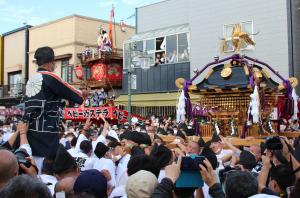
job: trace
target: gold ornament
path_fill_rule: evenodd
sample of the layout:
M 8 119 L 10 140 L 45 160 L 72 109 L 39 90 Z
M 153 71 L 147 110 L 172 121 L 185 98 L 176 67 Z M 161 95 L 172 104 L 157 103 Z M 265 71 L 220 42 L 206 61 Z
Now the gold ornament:
M 252 45 L 254 46 L 255 44 L 250 35 L 242 31 L 242 27 L 241 23 L 234 25 L 230 41 L 226 41 L 226 38 L 222 38 L 221 41 L 221 46 L 220 48 L 223 53 L 227 51 L 227 42 L 229 42 L 231 41 L 234 48 L 234 52 L 237 53 L 239 53 L 241 49 L 242 45 L 243 44 Z
M 183 89 L 185 79 L 183 78 L 178 78 L 175 80 L 175 84 L 177 88 L 182 89 Z
M 291 77 L 287 80 L 289 80 L 292 87 L 295 88 L 298 84 L 298 79 L 295 77 Z
M 226 67 L 222 69 L 224 70 L 221 71 L 221 77 L 226 78 L 230 76 L 232 72 L 232 69 L 230 67 Z

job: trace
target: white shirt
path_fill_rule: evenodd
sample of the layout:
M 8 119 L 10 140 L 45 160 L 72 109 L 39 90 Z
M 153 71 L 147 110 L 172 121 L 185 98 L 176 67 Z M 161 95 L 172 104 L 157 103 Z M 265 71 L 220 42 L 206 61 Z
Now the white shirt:
M 63 145 L 65 148 L 67 140 L 66 138 L 61 138 L 59 141 L 59 143 Z
M 3 135 L 3 140 L 4 142 L 8 141 L 13 134 L 14 133 L 8 132 L 4 132 Z
M 116 168 L 115 164 L 111 159 L 107 159 L 102 157 L 101 159 L 97 158 L 95 159 L 93 169 L 95 169 L 101 172 L 103 170 L 108 170 L 111 176 L 111 180 L 107 183 L 112 187 L 114 187 L 116 183 L 115 179 L 116 175 Z
M 165 170 L 160 170 L 160 172 L 158 178 L 158 179 L 159 184 L 164 177 L 165 179 Z
M 43 175 L 39 175 L 41 181 L 45 184 L 46 184 L 52 195 L 53 197 L 54 193 L 54 189 L 57 182 L 57 180 L 54 176 L 50 175 L 42 174 Z
M 120 185 L 122 186 L 119 186 L 113 189 L 113 190 L 109 196 L 109 198 L 119 197 L 123 197 L 126 196 L 125 185 Z
M 101 136 L 97 136 L 99 137 L 96 139 L 97 140 L 92 142 L 93 150 L 94 151 L 96 147 L 96 146 L 98 143 L 99 142 L 103 142 L 101 143 L 106 144 L 106 139 L 103 135 L 99 135 Z
M 125 185 L 128 179 L 127 170 L 127 165 L 130 159 L 131 155 L 127 154 L 121 158 L 116 170 L 116 186 L 118 186 Z
M 229 149 L 222 149 L 216 156 L 219 163 L 219 165 L 218 169 L 222 169 L 224 168 L 222 160 L 223 157 L 227 155 L 232 155 L 233 153 L 233 151 Z
M 77 151 L 78 152 L 80 152 L 80 145 L 82 141 L 87 140 L 88 140 L 85 135 L 81 134 L 80 134 L 77 140 L 77 142 L 75 148 Z
M 77 153 L 76 153 L 74 157 L 76 161 L 76 162 L 80 168 L 81 171 L 90 170 L 88 169 L 93 169 L 94 164 L 95 160 L 95 158 L 92 158 L 85 154 L 81 152 Z
M 67 150 L 72 157 L 76 157 L 74 156 L 79 152 L 75 149 L 77 148 L 69 148 L 71 149 Z

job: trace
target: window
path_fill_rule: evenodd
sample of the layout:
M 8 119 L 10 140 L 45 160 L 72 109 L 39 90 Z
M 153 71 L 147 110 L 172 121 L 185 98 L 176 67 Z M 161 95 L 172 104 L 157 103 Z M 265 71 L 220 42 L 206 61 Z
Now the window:
M 8 83 L 9 85 L 13 85 L 20 84 L 21 82 L 21 71 L 16 71 L 18 72 L 12 72 L 8 73 Z
M 133 44 L 131 51 L 132 65 L 133 63 L 134 67 L 140 67 L 141 65 L 140 59 L 139 59 L 142 54 L 143 54 L 144 50 L 144 42 L 142 41 L 138 41 L 134 43 Z
M 154 60 L 155 54 L 155 39 L 149 39 L 151 40 L 146 40 L 145 43 L 145 50 L 144 50 L 146 53 L 146 55 L 149 59 L 149 63 L 147 64 L 152 65 L 154 65 L 155 59 Z
M 70 64 L 69 66 L 69 60 L 67 59 L 63 60 L 62 59 L 61 66 L 61 78 L 66 82 L 71 83 L 73 79 L 72 76 L 73 78 L 73 68 Z
M 87 80 L 91 79 L 91 67 L 87 66 L 83 66 L 84 76 L 85 74 L 84 79 Z
M 234 26 L 234 24 L 225 24 L 223 28 L 223 33 L 224 37 L 226 40 L 226 49 L 228 49 L 228 50 L 224 52 L 233 52 L 234 50 L 231 40 L 232 33 Z M 250 36 L 253 40 L 253 35 L 250 34 L 253 34 L 253 21 L 246 21 L 241 23 L 242 27 L 242 31 L 250 35 Z M 247 45 L 244 42 L 240 50 L 249 50 L 253 49 L 253 46 Z
M 160 38 L 156 38 L 156 51 L 158 51 L 165 50 L 166 44 L 165 37 L 158 37 Z
M 177 61 L 177 35 L 170 35 L 172 36 L 167 36 L 166 39 L 166 55 L 167 63 L 176 63 Z
M 186 33 L 182 33 L 184 34 L 178 34 L 178 61 L 181 62 L 189 61 L 189 43 L 188 34 Z
M 181 34 L 167 35 L 169 36 L 160 37 L 138 41 L 134 41 L 130 43 L 124 43 L 124 69 L 127 69 L 130 64 L 132 64 L 136 67 L 149 68 L 149 65 L 152 66 L 159 64 L 183 62 L 189 61 L 190 57 L 189 56 L 190 52 L 189 45 L 189 33 L 179 33 Z
M 16 71 L 18 72 L 12 72 L 8 73 L 8 89 L 10 97 L 18 97 L 21 93 L 22 95 L 22 82 L 21 71 Z

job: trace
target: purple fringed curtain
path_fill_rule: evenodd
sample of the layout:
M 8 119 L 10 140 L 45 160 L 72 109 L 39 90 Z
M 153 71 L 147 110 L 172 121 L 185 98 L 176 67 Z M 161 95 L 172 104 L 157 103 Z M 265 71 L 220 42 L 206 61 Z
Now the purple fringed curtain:
M 291 85 L 289 80 L 285 80 L 284 82 L 286 89 L 286 93 L 285 95 L 286 99 L 284 111 L 284 116 L 286 119 L 290 119 L 293 114 L 293 111 L 294 107 L 293 109 L 294 104 L 292 96 L 292 91 L 293 89 Z
M 188 89 L 191 84 L 192 86 L 192 82 L 190 81 L 185 80 L 184 83 L 184 88 L 183 88 L 185 99 L 185 108 L 187 117 L 192 118 L 194 124 L 195 130 L 195 135 L 199 135 L 201 136 L 200 132 L 200 128 L 199 124 L 196 119 L 196 116 L 193 115 L 192 110 L 192 105 L 190 99 L 190 97 L 188 93 Z
M 240 136 L 240 138 L 244 139 L 246 136 L 248 130 L 247 119 L 244 123 L 242 132 Z
M 185 99 L 185 108 L 187 117 L 191 117 L 192 115 L 192 107 L 189 94 L 188 93 L 188 89 L 191 84 L 192 86 L 192 82 L 190 81 L 185 80 L 184 83 L 184 90 L 183 88 Z

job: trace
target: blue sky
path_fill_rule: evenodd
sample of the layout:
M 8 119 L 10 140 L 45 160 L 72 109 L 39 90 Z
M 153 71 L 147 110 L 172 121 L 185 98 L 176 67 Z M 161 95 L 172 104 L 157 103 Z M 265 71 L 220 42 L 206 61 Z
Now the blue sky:
M 31 25 L 37 25 L 69 15 L 76 14 L 97 18 L 109 20 L 109 13 L 113 3 L 115 8 L 115 18 L 116 22 L 120 22 L 121 19 L 124 19 L 125 23 L 130 25 L 134 25 L 135 21 L 133 16 L 131 19 L 126 19 L 135 13 L 135 8 L 138 7 L 161 1 L 162 0 L 0 0 L 0 34 L 13 30 L 22 26 L 24 22 Z

